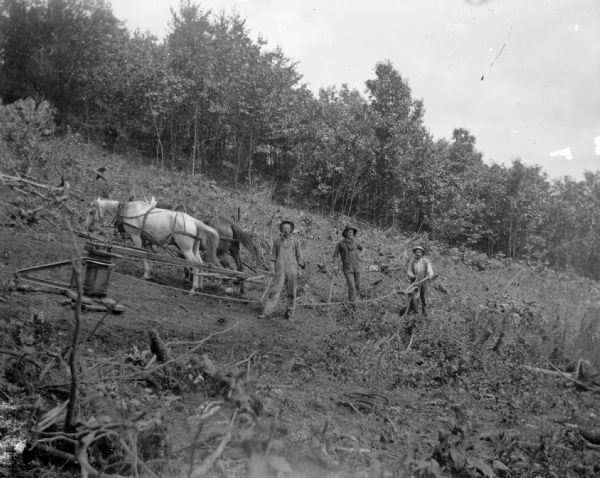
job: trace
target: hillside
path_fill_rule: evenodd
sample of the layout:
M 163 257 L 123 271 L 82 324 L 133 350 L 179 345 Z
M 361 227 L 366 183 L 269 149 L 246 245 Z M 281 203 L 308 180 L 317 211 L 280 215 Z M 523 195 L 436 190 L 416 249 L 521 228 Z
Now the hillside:
M 331 276 L 327 265 L 341 229 L 353 219 L 341 216 L 328 216 L 273 202 L 268 183 L 240 190 L 217 178 L 168 171 L 132 158 L 113 155 L 74 138 L 49 143 L 54 163 L 33 169 L 28 178 L 17 179 L 11 163 L 2 161 L 0 216 L 4 225 L 0 233 L 0 348 L 2 419 L 0 476 L 87 476 L 104 469 L 104 476 L 134 476 L 166 476 L 431 477 L 599 476 L 600 472 L 600 378 L 593 372 L 600 367 L 600 290 L 599 283 L 537 264 L 493 258 L 464 249 L 449 249 L 420 236 L 408 237 L 359 222 L 359 240 L 364 244 L 364 297 L 354 311 L 343 304 L 345 287 L 342 276 Z M 140 262 L 117 261 L 107 294 L 126 308 L 122 315 L 83 312 L 79 345 L 78 431 L 61 434 L 72 375 L 68 366 L 75 316 L 64 296 L 15 283 L 13 273 L 19 269 L 71 258 L 75 249 L 65 218 L 77 230 L 82 229 L 89 203 L 98 196 L 122 200 L 154 197 L 186 206 L 198 218 L 216 213 L 238 220 L 266 253 L 281 218 L 294 220 L 307 262 L 295 321 L 257 319 L 265 282 L 250 283 L 244 300 L 225 294 L 220 284 L 211 284 L 199 295 L 189 296 L 181 269 L 158 265 L 153 281 L 141 281 L 143 269 Z M 406 299 L 396 292 L 407 287 L 403 269 L 413 244 L 423 243 L 438 275 L 433 287 L 430 318 L 408 319 L 399 313 Z M 47 450 L 13 455 L 10 447 L 40 430 L 47 423 L 46 445 L 65 454 Z M 167 344 L 173 361 L 160 364 L 149 350 L 151 329 Z M 97 434 L 89 449 L 82 445 L 93 428 Z M 583 374 L 571 373 L 582 358 Z M 61 273 L 67 281 L 71 273 L 68 267 Z M 82 465 L 81 450 L 89 463 Z M 76 240 L 81 251 L 85 240 Z

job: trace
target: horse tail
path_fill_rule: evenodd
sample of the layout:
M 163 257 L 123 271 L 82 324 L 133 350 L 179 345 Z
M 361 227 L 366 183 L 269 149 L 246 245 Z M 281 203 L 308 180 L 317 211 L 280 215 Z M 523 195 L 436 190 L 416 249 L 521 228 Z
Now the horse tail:
M 219 242 L 219 235 L 216 229 L 197 219 L 195 221 L 198 236 L 200 237 L 205 248 L 204 252 L 205 252 L 207 261 L 219 265 L 221 265 L 217 257 L 217 250 Z
M 233 238 L 241 243 L 252 256 L 256 264 L 260 264 L 262 260 L 260 252 L 257 246 L 253 241 L 251 236 L 236 224 L 232 224 L 231 226 L 233 233 Z

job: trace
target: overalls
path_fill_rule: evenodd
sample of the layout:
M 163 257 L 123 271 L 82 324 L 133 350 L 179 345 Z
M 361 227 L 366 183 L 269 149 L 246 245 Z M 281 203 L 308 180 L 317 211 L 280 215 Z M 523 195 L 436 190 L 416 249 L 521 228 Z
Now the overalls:
M 273 253 L 272 258 L 275 262 L 275 272 L 273 276 L 264 301 L 263 314 L 268 317 L 273 313 L 277 305 L 284 283 L 287 283 L 287 298 L 286 317 L 292 318 L 294 313 L 297 288 L 297 283 L 298 267 L 303 264 L 300 248 L 297 239 L 290 237 L 287 238 L 281 237 L 276 239 L 273 245 Z
M 429 280 L 433 275 L 433 270 L 431 264 L 428 259 L 424 258 L 417 260 L 416 258 L 412 258 L 408 266 L 408 271 L 415 277 L 411 277 L 411 282 L 418 282 L 426 278 L 419 286 L 417 291 L 411 294 L 411 299 L 409 309 L 410 312 L 417 312 L 417 299 L 420 299 L 423 315 L 427 315 L 427 310 L 429 290 Z

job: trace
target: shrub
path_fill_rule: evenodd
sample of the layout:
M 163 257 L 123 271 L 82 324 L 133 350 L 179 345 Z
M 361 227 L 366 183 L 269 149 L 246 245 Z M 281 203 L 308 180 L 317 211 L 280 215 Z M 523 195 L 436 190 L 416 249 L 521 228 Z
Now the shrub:
M 34 165 L 43 165 L 47 159 L 43 145 L 43 138 L 52 135 L 54 131 L 54 121 L 55 109 L 49 102 L 43 101 L 36 103 L 31 97 L 23 100 L 18 100 L 8 105 L 0 105 L 0 133 L 2 141 L 15 152 L 17 161 L 21 164 L 11 164 L 12 167 L 19 166 L 22 174 L 29 174 Z

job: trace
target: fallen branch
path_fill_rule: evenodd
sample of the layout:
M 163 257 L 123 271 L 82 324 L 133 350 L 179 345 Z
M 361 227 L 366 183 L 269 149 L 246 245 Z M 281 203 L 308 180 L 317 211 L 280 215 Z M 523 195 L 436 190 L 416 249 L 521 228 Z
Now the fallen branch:
M 77 459 L 75 455 L 71 454 L 50 446 L 44 443 L 40 443 L 35 445 L 36 452 L 39 453 L 46 454 L 56 459 L 75 464 L 77 463 Z
M 234 420 L 235 420 L 236 412 L 234 414 L 230 422 L 228 431 L 221 439 L 217 448 L 204 459 L 201 465 L 194 470 L 189 476 L 192 478 L 197 478 L 201 477 L 205 475 L 211 470 L 214 465 L 216 461 L 223 453 L 227 445 L 230 441 L 232 437 L 232 431 Z
M 0 172 L 0 181 L 11 181 L 25 184 L 29 185 L 48 190 L 60 191 L 62 192 L 65 188 L 64 186 L 60 187 L 44 184 L 39 183 L 25 179 L 21 177 L 15 176 L 10 176 Z
M 546 375 L 557 377 L 571 378 L 573 377 L 565 377 L 565 375 L 571 375 L 567 373 L 563 373 L 553 370 L 545 369 L 537 367 L 526 365 L 522 365 L 522 368 L 529 371 Z
M 583 362 L 580 358 L 576 371 L 571 373 L 562 371 L 549 361 L 549 364 L 554 370 L 545 369 L 526 365 L 522 365 L 522 368 L 529 371 L 555 377 L 563 378 L 573 383 L 584 390 L 600 393 L 600 386 L 592 385 L 581 381 L 582 373 L 582 364 Z
M 499 335 L 494 346 L 493 346 L 491 350 L 495 352 L 498 352 L 503 342 L 504 332 L 504 330 L 502 330 Z
M 95 433 L 89 433 L 80 439 L 76 452 L 76 458 L 81 468 L 81 478 L 129 478 L 119 474 L 108 474 L 103 472 L 99 472 L 94 468 L 90 464 L 87 457 L 87 450 L 89 446 L 95 439 Z
M 589 429 L 591 430 L 586 429 L 578 428 L 579 432 L 584 440 L 589 443 L 594 445 L 600 448 L 600 429 Z
M 237 321 L 231 326 L 221 331 L 214 332 L 210 334 L 202 340 L 194 342 L 185 341 L 171 342 L 166 345 L 194 345 L 193 347 L 180 355 L 154 367 L 133 372 L 128 374 L 97 378 L 93 379 L 81 379 L 80 383 L 89 385 L 111 381 L 125 381 L 145 378 L 159 370 L 169 367 L 173 364 L 184 363 L 200 349 L 204 346 L 204 344 L 215 336 L 223 334 L 228 332 L 239 325 L 242 321 Z M 69 383 L 54 383 L 41 386 L 40 389 L 47 389 L 66 386 Z
M 38 360 L 31 354 L 27 352 L 21 352 L 14 350 L 4 349 L 0 349 L 0 355 L 3 354 L 14 356 L 19 358 L 17 359 L 20 361 L 25 359 L 33 364 L 41 370 L 43 370 L 45 366 L 42 362 Z
M 600 450 L 600 445 L 595 444 L 590 442 L 589 441 L 582 437 L 581 437 L 587 447 L 594 450 Z
M 191 313 L 191 310 L 182 304 L 179 304 L 180 307 L 184 310 L 189 313 Z
M 585 378 L 584 369 L 584 363 L 583 359 L 579 359 L 576 369 L 575 373 L 570 373 L 564 372 L 558 369 L 555 365 L 548 361 L 549 365 L 557 371 L 563 377 L 567 379 L 583 389 L 589 391 L 600 393 L 600 386 L 592 385 L 581 381 L 582 378 Z
M 234 375 L 229 371 L 225 371 L 217 367 L 210 359 L 206 354 L 203 354 L 199 365 L 202 371 L 207 375 L 214 379 L 227 385 L 231 391 L 232 391 L 239 387 L 238 377 Z
M 79 343 L 84 342 L 89 342 L 95 334 L 106 318 L 113 312 L 113 308 L 109 308 L 111 309 L 106 310 L 104 314 L 98 321 L 95 325 L 91 332 L 89 334 L 86 339 L 83 340 Z
M 115 300 L 108 298 L 101 298 L 97 299 L 89 297 L 83 296 L 81 298 L 82 304 L 82 308 L 88 310 L 92 311 L 107 312 L 116 314 L 120 314 L 124 312 L 125 308 Z M 75 304 L 78 299 L 78 294 L 70 290 L 62 290 L 59 292 L 70 298 Z
M 416 330 L 413 330 L 413 331 L 410 338 L 409 342 L 405 351 L 405 353 L 411 350 L 411 349 L 413 342 Z
M 568 428 L 573 429 L 578 432 L 579 436 L 583 441 L 588 448 L 596 450 L 600 450 L 600 429 L 585 429 L 576 424 L 566 423 L 558 421 L 553 420 L 555 422 Z

